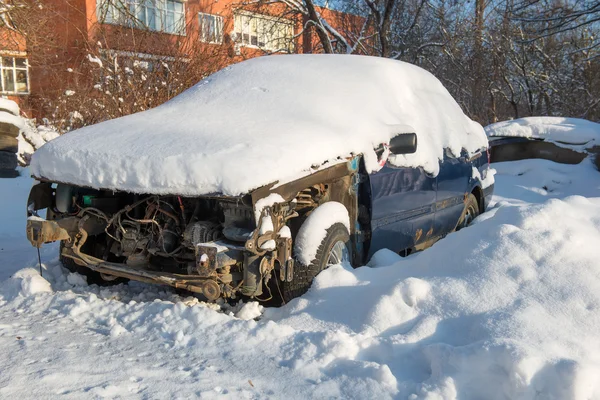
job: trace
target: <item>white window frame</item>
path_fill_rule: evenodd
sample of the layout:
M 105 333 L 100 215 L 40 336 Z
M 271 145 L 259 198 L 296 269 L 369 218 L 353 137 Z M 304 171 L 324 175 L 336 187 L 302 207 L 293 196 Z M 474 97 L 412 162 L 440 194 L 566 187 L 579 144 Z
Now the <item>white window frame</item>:
M 199 32 L 199 39 L 201 42 L 215 44 L 223 44 L 223 36 L 224 30 L 223 17 L 218 15 L 206 13 L 198 12 Z M 207 31 L 204 29 L 206 21 L 211 21 L 215 34 L 214 40 L 211 40 Z
M 1 54 L 0 71 L 0 81 L 1 93 L 4 95 L 26 95 L 30 94 L 30 86 L 29 67 L 29 63 L 27 57 L 21 56 L 7 55 Z M 17 73 L 20 71 L 24 71 L 26 75 L 26 91 L 17 91 Z M 13 83 L 13 91 L 7 90 L 6 91 L 4 79 L 5 71 L 9 71 L 12 75 Z M 25 67 L 16 67 L 16 59 L 23 59 L 25 62 Z M 5 66 L 5 59 L 12 59 L 12 66 Z
M 186 36 L 186 9 L 184 0 L 97 0 L 97 16 L 101 23 L 117 25 L 130 26 L 139 23 L 149 30 L 153 31 L 182 36 Z M 175 4 L 179 5 L 180 10 L 171 9 Z M 132 20 L 131 16 L 135 16 L 135 20 Z M 172 17 L 172 24 L 170 21 Z
M 236 43 L 241 46 L 279 52 L 293 52 L 294 46 L 294 23 L 289 20 L 241 10 L 234 11 L 234 23 L 233 36 Z M 279 33 L 283 33 L 283 36 L 274 37 Z

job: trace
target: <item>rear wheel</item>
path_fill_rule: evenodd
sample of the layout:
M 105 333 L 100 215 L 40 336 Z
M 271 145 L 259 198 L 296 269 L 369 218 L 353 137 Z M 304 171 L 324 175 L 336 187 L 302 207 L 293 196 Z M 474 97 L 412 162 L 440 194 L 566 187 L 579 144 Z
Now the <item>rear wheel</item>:
M 479 205 L 475 196 L 470 192 L 465 203 L 465 208 L 460 218 L 456 228 L 457 231 L 470 225 L 476 217 L 480 215 Z
M 128 279 L 100 273 L 83 266 L 76 264 L 74 260 L 68 257 L 62 256 L 62 251 L 65 245 L 65 241 L 61 241 L 59 253 L 61 262 L 65 268 L 72 272 L 85 276 L 88 284 L 95 284 L 99 286 L 110 286 L 128 282 Z M 95 256 L 94 251 L 97 246 L 92 242 L 86 242 L 83 247 L 83 252 L 90 252 L 90 254 Z
M 326 230 L 326 234 L 318 248 L 316 256 L 308 266 L 302 265 L 299 262 L 294 269 L 294 274 L 292 282 L 279 282 L 283 303 L 287 302 L 306 293 L 310 287 L 314 279 L 320 272 L 333 265 L 351 261 L 351 255 L 350 236 L 347 228 L 342 223 L 336 223 Z

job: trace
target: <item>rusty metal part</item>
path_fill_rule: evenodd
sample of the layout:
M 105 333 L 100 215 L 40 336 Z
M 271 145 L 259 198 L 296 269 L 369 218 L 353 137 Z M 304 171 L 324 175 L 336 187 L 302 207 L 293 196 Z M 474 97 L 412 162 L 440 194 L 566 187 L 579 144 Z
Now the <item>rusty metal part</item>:
M 212 301 L 216 300 L 220 297 L 221 293 L 221 290 L 218 284 L 213 280 L 207 280 L 203 283 L 202 288 L 202 293 L 208 300 Z
M 218 284 L 214 279 L 208 278 L 195 277 L 191 276 L 143 269 L 138 267 L 134 268 L 123 264 L 107 262 L 103 260 L 81 253 L 77 245 L 70 248 L 63 248 L 62 252 L 62 256 L 73 259 L 76 264 L 83 266 L 102 274 L 116 277 L 120 277 L 148 283 L 168 285 L 180 289 L 184 289 L 193 292 L 203 294 L 208 298 L 205 293 L 205 287 L 210 290 L 209 294 L 215 292 L 214 285 L 205 286 L 207 281 L 211 281 L 215 283 L 219 289 L 220 294 L 221 290 Z M 82 235 L 80 241 L 86 237 L 86 235 Z
M 32 219 L 28 219 L 26 229 L 27 238 L 34 247 L 40 248 L 45 243 L 63 240 L 70 240 L 71 238 L 67 230 L 59 226 L 59 224 L 54 221 Z
M 260 268 L 261 256 L 258 256 L 245 253 L 244 267 L 243 272 L 243 279 L 242 294 L 251 297 L 256 297 L 262 295 L 262 276 L 260 272 Z
M 292 238 L 286 238 L 284 239 L 280 238 L 277 242 L 277 262 L 279 266 L 280 280 L 283 281 L 291 282 L 293 278 L 294 266 L 294 261 L 292 257 Z
M 415 237 L 415 244 L 417 241 L 418 243 L 421 238 L 423 234 L 423 230 L 422 229 L 418 229 L 416 232 Z
M 53 202 L 53 196 L 54 190 L 51 183 L 38 183 L 32 187 L 28 198 L 27 205 L 28 216 L 33 215 L 35 211 L 51 207 Z
M 321 184 L 314 185 L 299 192 L 295 198 L 298 208 L 302 208 L 306 207 L 315 208 L 320 204 L 324 196 L 326 196 L 329 186 L 329 185 L 321 183 Z
M 244 248 L 230 243 L 213 242 L 196 245 L 196 269 L 200 276 L 212 276 L 216 274 L 216 270 L 219 269 L 232 266 L 241 263 L 243 259 Z
M 277 241 L 279 237 L 278 233 L 287 223 L 290 219 L 299 216 L 290 203 L 279 203 L 269 207 L 265 207 L 262 211 L 260 216 L 257 222 L 257 226 L 250 237 L 245 244 L 245 249 L 255 255 L 264 255 L 271 251 L 262 249 L 262 247 L 267 241 L 272 240 Z M 273 224 L 273 229 L 261 235 L 260 233 L 263 221 L 265 217 L 270 217 Z
M 273 271 L 275 258 L 266 256 L 262 258 L 260 262 L 260 271 L 261 275 L 266 276 L 270 275 L 271 271 Z
M 274 187 L 278 182 L 257 189 L 251 193 L 253 205 L 259 200 L 266 197 L 272 193 L 276 193 L 282 196 L 285 200 L 290 201 L 300 192 L 305 189 L 316 185 L 331 182 L 351 174 L 349 162 L 341 162 L 343 163 L 336 164 L 328 168 L 323 169 L 304 177 L 291 182 L 286 183 L 278 187 Z

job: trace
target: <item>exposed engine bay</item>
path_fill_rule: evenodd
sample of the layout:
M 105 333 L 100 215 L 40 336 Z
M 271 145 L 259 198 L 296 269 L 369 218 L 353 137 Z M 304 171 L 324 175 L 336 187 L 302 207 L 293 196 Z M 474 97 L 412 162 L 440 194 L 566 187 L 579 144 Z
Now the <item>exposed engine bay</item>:
M 86 188 L 60 183 L 40 182 L 33 187 L 28 202 L 27 237 L 34 246 L 41 247 L 42 243 L 61 241 L 61 258 L 77 266 L 86 267 L 107 281 L 123 278 L 153 283 L 160 283 L 202 294 L 209 300 L 245 296 L 260 300 L 269 300 L 277 294 L 277 283 L 291 282 L 294 276 L 293 238 L 308 214 L 321 204 L 334 199 L 346 203 L 349 210 L 356 210 L 357 199 L 355 191 L 349 190 L 354 181 L 347 164 L 343 163 L 322 172 L 327 181 L 322 184 L 320 173 L 298 180 L 279 188 L 279 193 L 262 188 L 241 197 L 210 196 L 190 197 L 171 195 L 147 195 Z M 39 218 L 37 210 L 47 209 L 46 219 Z

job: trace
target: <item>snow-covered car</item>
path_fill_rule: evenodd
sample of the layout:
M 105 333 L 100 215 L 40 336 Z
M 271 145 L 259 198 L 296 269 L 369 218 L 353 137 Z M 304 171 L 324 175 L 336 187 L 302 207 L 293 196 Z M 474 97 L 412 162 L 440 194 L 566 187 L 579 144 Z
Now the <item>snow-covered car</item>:
M 393 60 L 355 56 L 297 55 L 256 58 L 227 68 L 211 76 L 170 101 L 154 109 L 80 129 L 47 143 L 32 156 L 31 173 L 40 182 L 33 187 L 28 202 L 27 236 L 34 246 L 60 239 L 63 264 L 100 284 L 124 278 L 165 284 L 203 294 L 207 299 L 232 298 L 242 295 L 261 300 L 279 296 L 285 302 L 308 291 L 314 277 L 327 266 L 341 262 L 362 265 L 377 251 L 385 247 L 402 254 L 422 249 L 449 233 L 467 225 L 486 208 L 493 189 L 493 174 L 488 173 L 487 139 L 482 127 L 467 117 L 435 76 L 418 67 Z M 46 221 L 36 214 L 47 208 Z
M 600 140 L 600 124 L 590 121 L 576 118 L 554 117 L 527 117 L 513 120 L 499 122 L 489 125 L 484 128 L 489 140 L 491 151 L 491 163 L 498 162 L 540 158 L 564 164 L 577 164 L 587 157 L 589 153 L 597 154 Z

